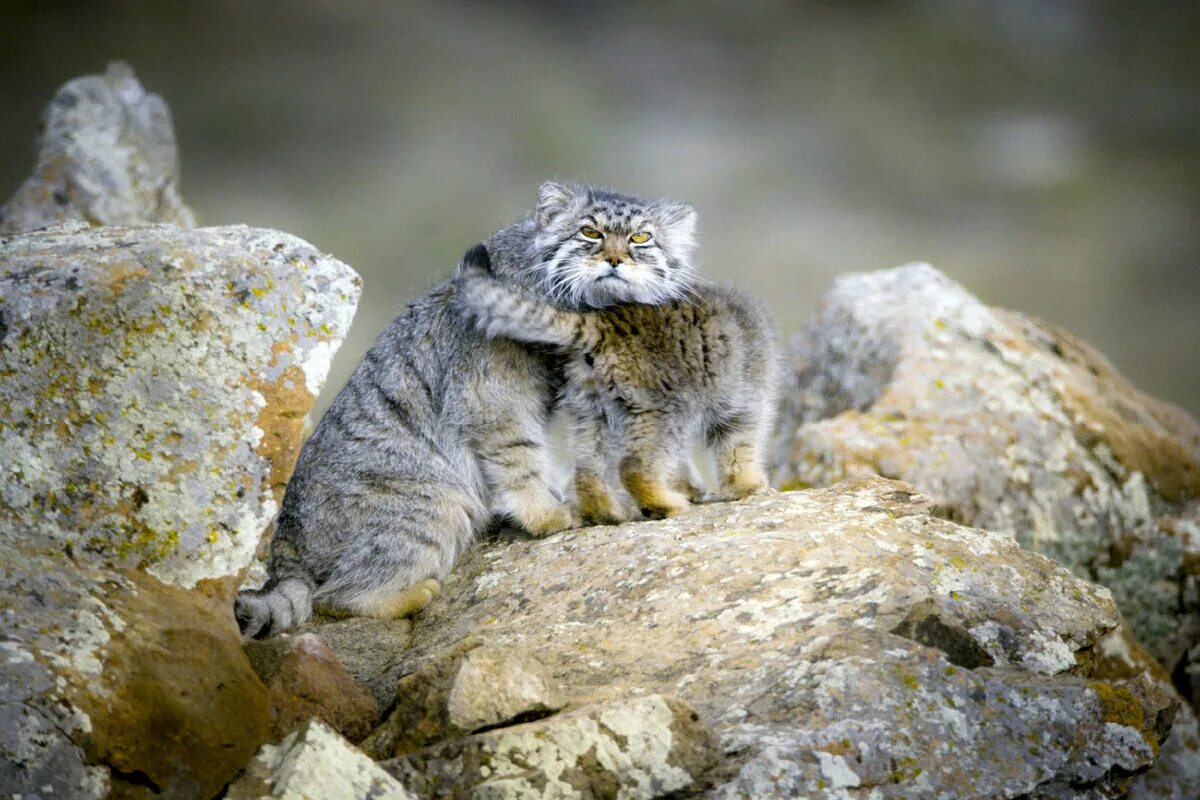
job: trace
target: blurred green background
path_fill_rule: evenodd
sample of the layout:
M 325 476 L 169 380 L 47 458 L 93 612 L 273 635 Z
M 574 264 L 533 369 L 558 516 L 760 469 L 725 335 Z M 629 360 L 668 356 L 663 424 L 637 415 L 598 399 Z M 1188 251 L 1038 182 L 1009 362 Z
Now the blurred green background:
M 405 302 L 450 272 L 463 249 L 528 209 L 541 179 L 577 178 L 644 195 L 671 195 L 691 201 L 701 213 L 701 269 L 766 297 L 784 334 L 795 332 L 837 274 L 927 259 L 987 301 L 1036 315 L 1082 336 L 1108 355 L 1141 389 L 1200 411 L 1200 3 L 1075 2 L 935 0 L 907 3 L 665 2 L 336 2 L 45 2 L 0 1 L 1 196 L 10 195 L 32 167 L 32 142 L 41 108 L 61 83 L 123 57 L 172 106 L 181 150 L 183 194 L 206 224 L 243 223 L 292 231 L 357 268 L 367 282 L 364 300 L 321 403 L 323 409 L 376 334 Z

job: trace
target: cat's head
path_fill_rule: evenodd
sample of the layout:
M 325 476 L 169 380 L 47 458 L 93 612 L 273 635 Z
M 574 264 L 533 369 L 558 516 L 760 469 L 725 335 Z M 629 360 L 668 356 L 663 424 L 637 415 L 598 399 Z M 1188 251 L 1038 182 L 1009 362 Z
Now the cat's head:
M 536 210 L 535 260 L 532 266 L 537 271 L 545 292 L 560 304 L 578 308 L 598 308 L 628 302 L 659 304 L 689 295 L 693 278 L 691 255 L 694 248 L 695 211 L 686 204 L 668 200 L 651 201 L 585 186 L 548 182 L 541 185 Z

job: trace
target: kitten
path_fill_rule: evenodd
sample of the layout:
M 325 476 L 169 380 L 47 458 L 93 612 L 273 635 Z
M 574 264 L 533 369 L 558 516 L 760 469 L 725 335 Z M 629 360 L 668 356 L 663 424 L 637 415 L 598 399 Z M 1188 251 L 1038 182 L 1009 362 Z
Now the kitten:
M 413 302 L 377 339 L 304 445 L 284 497 L 274 531 L 265 587 L 239 593 L 234 612 L 245 636 L 266 636 L 305 622 L 315 607 L 330 614 L 393 617 L 411 614 L 427 604 L 472 538 L 499 514 L 538 537 L 574 526 L 573 512 L 547 485 L 546 423 L 555 392 L 556 370 L 545 349 L 482 336 L 452 302 L 453 288 L 447 281 Z M 599 306 L 629 297 L 670 299 L 661 280 L 654 290 L 629 293 L 566 287 L 546 282 L 540 265 L 550 260 L 566 270 L 577 258 L 574 239 L 560 236 L 558 211 L 568 190 L 552 182 L 541 187 L 536 211 L 486 240 L 496 277 L 546 300 Z M 627 204 L 665 215 L 679 211 L 673 204 L 649 204 L 629 198 Z M 672 258 L 664 249 L 658 268 L 670 269 Z
M 580 188 L 560 202 L 556 227 L 564 234 L 573 231 L 574 246 L 554 249 L 578 254 L 574 261 L 546 258 L 537 267 L 546 288 L 540 297 L 499 282 L 491 271 L 487 247 L 479 244 L 464 256 L 456 284 L 456 303 L 488 337 L 552 346 L 566 355 L 561 400 L 571 419 L 576 448 L 576 495 L 584 521 L 601 524 L 620 522 L 626 515 L 611 488 L 614 469 L 643 514 L 657 519 L 675 514 L 702 496 L 689 459 L 693 443 L 701 438 L 716 458 L 720 499 L 738 499 L 766 488 L 762 457 L 773 416 L 778 365 L 776 338 L 764 307 L 738 291 L 693 282 L 688 249 L 679 252 L 678 242 L 691 243 L 694 213 L 677 214 L 665 220 L 618 210 L 605 194 Z M 656 254 L 661 242 L 675 242 L 674 262 L 665 270 Z M 561 309 L 546 302 L 546 295 L 581 309 Z M 624 303 L 595 311 L 586 307 Z

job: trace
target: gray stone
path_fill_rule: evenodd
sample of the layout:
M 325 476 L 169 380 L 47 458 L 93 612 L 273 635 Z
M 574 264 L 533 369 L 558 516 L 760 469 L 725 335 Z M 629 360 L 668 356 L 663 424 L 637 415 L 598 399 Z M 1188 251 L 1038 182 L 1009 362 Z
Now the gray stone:
M 380 709 L 386 709 L 391 705 L 398 681 L 404 673 L 401 663 L 402 655 L 411 642 L 412 621 L 408 618 L 388 620 L 360 617 L 334 620 L 315 615 L 304 627 L 302 631 L 317 633 L 333 651 L 352 676 L 369 687 Z
M 696 787 L 700 776 L 716 761 L 716 740 L 690 707 L 675 699 L 655 694 L 583 707 L 534 722 L 503 728 L 438 745 L 380 764 L 422 798 L 562 798 L 626 798 L 633 800 L 662 797 Z
M 1186 673 L 1187 653 L 1200 638 L 1200 425 L 1181 410 L 1137 392 L 1099 353 L 1066 333 L 1016 313 L 988 307 L 932 267 L 922 264 L 839 278 L 816 316 L 793 341 L 791 383 L 786 387 L 773 458 L 773 482 L 784 489 L 830 485 L 847 477 L 876 473 L 910 482 L 931 496 L 957 521 L 1013 536 L 1028 547 L 1109 588 L 1137 636 L 1168 669 Z
M 492 646 L 479 637 L 473 637 L 427 663 L 415 672 L 402 678 L 396 686 L 390 716 L 359 745 L 370 757 L 380 760 L 398 756 L 447 739 L 459 737 L 484 729 L 549 715 L 566 705 L 566 699 L 557 682 L 542 665 L 521 649 Z
M 62 87 L 43 113 L 35 172 L 0 210 L 0 233 L 16 232 L 78 220 L 93 225 L 126 225 L 158 222 L 193 228 L 196 220 L 179 195 L 178 157 L 169 107 L 159 96 L 145 91 L 127 63 L 113 62 L 104 74 L 76 78 Z
M 467 635 L 480 634 L 496 645 L 523 646 L 567 686 L 603 701 L 641 690 L 674 695 L 693 706 L 720 736 L 726 759 L 709 778 L 714 796 L 792 797 L 959 797 L 968 785 L 980 797 L 1018 796 L 1069 784 L 1081 791 L 1118 793 L 1153 764 L 1177 703 L 1144 668 L 1109 678 L 1098 669 L 1095 647 L 1122 624 L 1109 592 L 1022 548 L 1009 536 L 963 527 L 935 515 L 938 506 L 906 484 L 876 478 L 844 483 L 828 489 L 756 497 L 738 503 L 702 505 L 675 519 L 569 532 L 537 541 L 485 542 L 472 551 L 421 619 L 404 659 L 413 670 Z
M 287 737 L 277 746 L 265 745 L 239 778 L 230 785 L 225 796 L 229 800 L 358 800 L 415 800 L 414 796 L 393 777 L 351 746 L 348 742 L 319 720 L 312 720 Z
M 221 581 L 230 588 L 251 560 L 263 532 L 272 519 L 299 448 L 305 418 L 353 316 L 361 282 L 351 269 L 288 234 L 239 226 L 189 230 L 168 226 L 85 228 L 77 225 L 0 238 L 0 540 L 34 542 L 60 552 L 91 553 L 119 566 L 141 568 L 169 583 L 191 588 L 201 581 Z

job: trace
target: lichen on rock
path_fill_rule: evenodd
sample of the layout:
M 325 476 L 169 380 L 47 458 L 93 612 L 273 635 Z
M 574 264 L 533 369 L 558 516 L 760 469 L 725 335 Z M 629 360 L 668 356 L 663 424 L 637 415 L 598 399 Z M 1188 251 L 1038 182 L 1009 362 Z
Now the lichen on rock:
M 383 723 L 359 744 L 361 749 L 376 760 L 392 758 L 443 740 L 461 737 L 483 729 L 499 727 L 552 714 L 566 705 L 566 697 L 554 677 L 529 654 L 519 649 L 495 647 L 474 636 L 433 659 L 399 681 L 390 704 L 392 712 Z
M 1017 313 L 988 307 L 931 266 L 920 264 L 838 278 L 819 312 L 795 338 L 773 457 L 773 481 L 781 487 L 826 486 L 850 476 L 873 474 L 908 481 L 933 497 L 956 521 L 1014 536 L 1024 545 L 1109 588 L 1140 641 L 1170 669 L 1186 672 L 1186 654 L 1200 639 L 1200 426 L 1183 411 L 1138 392 L 1097 352 L 1071 335 Z
M 703 773 L 716 762 L 715 739 L 691 708 L 674 698 L 652 695 L 584 706 L 545 719 L 454 740 L 383 762 L 382 766 L 423 799 L 554 797 L 562 800 L 600 798 L 649 800 L 696 788 Z
M 95 555 L 114 565 L 144 569 L 168 583 L 191 587 L 202 581 L 222 581 L 231 586 L 252 557 L 297 455 L 305 416 L 328 371 L 330 359 L 348 329 L 359 293 L 359 278 L 346 266 L 290 235 L 240 226 L 189 230 L 168 226 L 88 228 L 69 226 L 0 238 L 0 377 L 0 539 L 38 542 L 49 551 Z
M 420 620 L 404 660 L 413 670 L 472 634 L 499 646 L 522 646 L 572 690 L 604 702 L 639 692 L 670 694 L 691 705 L 720 736 L 724 759 L 704 782 L 714 797 L 959 797 L 967 785 L 980 797 L 1019 796 L 1066 785 L 1117 796 L 1156 759 L 1178 702 L 1143 669 L 1115 676 L 1096 673 L 1095 647 L 1122 624 L 1109 592 L 1022 548 L 1009 536 L 960 526 L 937 515 L 938 506 L 907 484 L 866 477 L 826 489 L 761 496 L 736 503 L 697 506 L 678 518 L 569 532 L 537 541 L 486 541 L 470 553 Z
M 394 778 L 319 720 L 310 720 L 277 745 L 265 745 L 240 777 L 230 785 L 224 797 L 228 800 L 293 800 L 326 799 L 415 800 L 414 796 Z
M 236 773 L 267 735 L 266 692 L 247 663 L 225 599 L 170 586 L 138 571 L 114 571 L 86 561 L 53 557 L 0 540 L 0 604 L 5 636 L 0 652 L 0 790 L 12 795 L 81 797 L 135 796 L 146 788 L 175 797 L 212 797 Z

